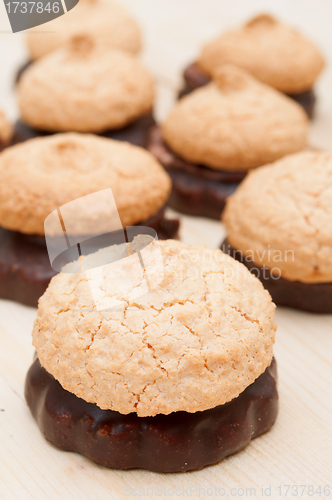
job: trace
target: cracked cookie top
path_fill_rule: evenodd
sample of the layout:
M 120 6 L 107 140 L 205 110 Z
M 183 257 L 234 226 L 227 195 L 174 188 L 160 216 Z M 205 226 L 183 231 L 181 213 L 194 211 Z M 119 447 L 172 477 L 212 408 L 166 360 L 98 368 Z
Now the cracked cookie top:
M 308 119 L 303 109 L 296 102 L 268 86 L 256 80 L 246 72 L 233 66 L 227 65 L 218 69 L 214 75 L 214 82 L 192 92 L 178 101 L 162 126 L 163 139 L 174 152 L 187 161 L 204 165 L 217 170 L 247 170 L 278 159 L 287 154 L 297 152 L 306 146 L 308 131 Z
M 111 188 L 123 226 L 130 226 L 144 221 L 156 213 L 166 203 L 171 187 L 170 178 L 151 154 L 142 148 L 127 143 L 87 134 L 68 133 L 33 139 L 6 149 L 0 155 L 0 225 L 5 228 L 29 234 L 44 234 L 44 220 L 54 210 L 71 201 L 99 191 Z M 96 213 L 86 214 L 94 223 L 100 218 L 102 207 L 95 206 Z
M 160 284 L 144 295 L 128 300 L 129 293 L 138 287 L 143 278 L 135 274 L 133 261 L 127 258 L 117 261 L 117 271 L 107 266 L 97 273 L 103 294 L 123 300 L 122 305 L 107 311 L 98 312 L 92 299 L 88 281 L 92 276 L 61 273 L 53 278 L 48 289 L 39 302 L 38 315 L 33 328 L 33 342 L 42 366 L 57 379 L 64 388 L 86 401 L 96 403 L 101 409 L 111 409 L 124 414 L 135 412 L 140 416 L 151 416 L 179 411 L 193 412 L 205 410 L 225 403 L 236 397 L 262 373 L 271 362 L 275 331 L 274 315 L 275 307 L 261 283 L 242 265 L 220 251 L 200 245 L 188 245 L 172 240 L 151 243 L 160 249 L 163 261 L 163 278 Z M 149 272 L 154 265 L 154 251 L 144 258 L 145 272 Z
M 250 258 L 259 266 L 266 266 L 287 279 L 309 283 L 332 282 L 332 154 L 325 152 L 304 152 L 289 156 L 271 165 L 264 166 L 250 173 L 241 184 L 234 195 L 229 198 L 223 216 L 230 244 Z
M 215 69 L 226 63 L 233 64 L 246 70 L 258 79 L 282 92 L 290 94 L 298 94 L 311 89 L 325 64 L 324 58 L 319 50 L 311 41 L 295 30 L 283 23 L 279 22 L 271 16 L 263 14 L 253 19 L 242 27 L 228 31 L 204 47 L 199 58 L 198 63 L 202 70 L 211 76 Z
M 115 49 L 111 49 L 96 43 L 90 37 L 83 36 L 72 39 L 70 45 L 56 51 L 32 64 L 23 74 L 18 83 L 18 100 L 22 121 L 34 128 L 52 132 L 68 131 L 100 133 L 109 129 L 122 128 L 152 110 L 154 99 L 154 85 L 152 77 L 137 58 L 125 52 Z
M 139 28 L 137 24 L 127 12 L 120 5 L 109 0 L 80 0 L 76 7 L 66 14 L 47 23 L 47 31 L 42 33 L 39 26 L 29 31 L 26 38 L 29 54 L 31 60 L 36 60 L 69 43 L 73 37 L 87 35 L 103 45 L 108 49 L 116 48 L 130 52 L 134 54 L 139 52 L 141 45 L 141 37 Z

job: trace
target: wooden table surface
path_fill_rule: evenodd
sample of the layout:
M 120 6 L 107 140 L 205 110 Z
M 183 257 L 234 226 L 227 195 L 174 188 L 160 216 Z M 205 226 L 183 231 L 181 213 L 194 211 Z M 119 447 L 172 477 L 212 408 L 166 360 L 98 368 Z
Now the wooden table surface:
M 270 432 L 254 441 L 243 451 L 215 465 L 196 472 L 173 474 L 160 474 L 137 470 L 129 471 L 109 470 L 94 464 L 78 454 L 59 451 L 45 441 L 30 414 L 24 400 L 23 391 L 25 375 L 32 359 L 31 332 L 36 310 L 7 301 L 0 301 L 0 500 L 25 499 L 42 500 L 47 499 L 112 500 L 135 497 L 152 498 L 293 498 L 325 498 L 332 495 L 332 396 L 331 391 L 332 369 L 332 316 L 318 316 L 280 308 L 277 312 L 278 329 L 275 350 L 279 372 L 280 411 L 277 422 Z M 180 83 L 180 70 L 188 62 L 194 59 L 201 44 L 228 26 L 236 24 L 257 13 L 269 11 L 302 29 L 319 43 L 328 61 L 332 59 L 332 37 L 331 32 L 332 4 L 330 0 L 176 0 L 122 0 L 139 20 L 145 32 L 145 50 L 142 57 L 155 76 L 158 88 L 157 117 L 162 119 L 174 100 L 175 92 Z M 0 104 L 14 120 L 16 114 L 15 99 L 12 82 L 15 69 L 25 58 L 23 34 L 10 34 L 3 4 L 0 8 Z M 311 145 L 329 149 L 332 135 L 332 71 L 328 66 L 317 87 L 319 105 L 311 133 Z M 220 223 L 198 218 L 182 217 L 182 239 L 186 242 L 201 242 L 216 248 L 223 238 L 224 230 Z

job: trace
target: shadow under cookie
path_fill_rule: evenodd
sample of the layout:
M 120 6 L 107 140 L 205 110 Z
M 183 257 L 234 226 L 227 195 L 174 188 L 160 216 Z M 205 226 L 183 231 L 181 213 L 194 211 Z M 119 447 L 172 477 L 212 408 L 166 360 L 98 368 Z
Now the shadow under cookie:
M 270 294 L 274 303 L 279 306 L 283 306 L 297 309 L 313 313 L 328 314 L 332 314 L 332 283 L 306 283 L 298 281 L 291 281 L 281 277 L 273 276 L 270 269 L 266 267 L 262 267 L 247 259 L 243 258 L 242 252 L 233 248 L 229 243 L 226 238 L 221 246 L 222 251 L 242 263 L 257 277 L 258 277 Z
M 190 215 L 208 217 L 214 219 L 220 220 L 220 216 L 225 206 L 227 197 L 234 193 L 240 182 L 244 179 L 246 172 L 240 171 L 213 170 L 202 165 L 196 165 L 183 160 L 169 149 L 162 138 L 160 129 L 158 126 L 151 128 L 149 136 L 147 149 L 151 152 L 164 167 L 172 180 L 172 191 L 167 205 L 180 212 Z
M 225 404 L 212 409 L 194 413 L 179 412 L 151 417 L 139 417 L 134 413 L 124 415 L 112 410 L 102 410 L 97 405 L 87 402 L 62 388 L 58 381 L 43 368 L 37 358 L 28 372 L 25 387 L 25 397 L 32 414 L 45 438 L 61 450 L 77 452 L 104 466 L 119 469 L 139 468 L 159 472 L 177 472 L 201 469 L 243 449 L 252 439 L 268 431 L 274 423 L 278 412 L 277 376 L 276 363 L 274 359 L 269 367 L 248 387 L 236 398 Z
M 152 112 L 141 117 L 125 127 L 115 130 L 109 130 L 97 135 L 108 138 L 120 141 L 125 141 L 137 146 L 146 148 L 148 137 L 148 133 L 151 126 L 155 125 L 155 121 Z M 52 135 L 58 132 L 47 132 L 35 129 L 18 120 L 15 124 L 14 131 L 13 144 L 18 144 L 37 137 L 43 137 Z
M 19 232 L 6 230 L 0 227 L 0 299 L 6 299 L 13 300 L 32 307 L 37 307 L 38 301 L 45 291 L 51 279 L 57 273 L 51 266 L 44 236 L 40 236 L 26 235 Z M 136 225 L 150 227 L 156 231 L 159 239 L 170 239 L 178 237 L 179 221 L 172 219 L 165 219 L 164 208 L 146 221 Z
M 197 63 L 193 63 L 184 70 L 183 77 L 185 82 L 184 87 L 180 90 L 179 94 L 179 98 L 190 93 L 194 90 L 207 84 L 211 81 L 210 77 L 200 69 Z M 291 98 L 299 104 L 306 112 L 309 118 L 312 119 L 314 115 L 314 112 L 316 100 L 315 94 L 313 88 L 306 91 L 298 94 L 285 94 Z

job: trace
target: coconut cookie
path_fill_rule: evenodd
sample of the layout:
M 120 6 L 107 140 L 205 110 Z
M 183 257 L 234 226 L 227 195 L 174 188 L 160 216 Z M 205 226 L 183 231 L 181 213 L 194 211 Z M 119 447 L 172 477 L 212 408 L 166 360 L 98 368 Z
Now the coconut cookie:
M 78 4 L 71 10 L 64 15 L 47 23 L 48 32 L 42 32 L 39 27 L 29 30 L 26 39 L 28 52 L 29 62 L 24 65 L 19 72 L 18 79 L 31 63 L 31 62 L 47 55 L 52 52 L 69 44 L 74 37 L 79 36 L 87 36 L 92 38 L 98 43 L 104 45 L 106 49 L 111 49 L 115 48 L 137 54 L 141 48 L 141 37 L 140 30 L 136 22 L 124 8 L 120 5 L 109 0 L 80 0 Z
M 201 245 L 187 245 L 171 240 L 151 243 L 161 251 L 163 263 L 163 277 L 158 286 L 132 300 L 129 295 L 140 286 L 139 280 L 123 289 L 124 276 L 135 276 L 126 258 L 119 261 L 116 277 L 109 266 L 104 269 L 100 286 L 109 299 L 121 298 L 123 305 L 109 310 L 98 311 L 91 295 L 88 275 L 61 273 L 53 278 L 47 291 L 40 300 L 38 314 L 33 331 L 33 341 L 38 357 L 28 374 L 26 382 L 26 400 L 46 438 L 61 449 L 77 451 L 105 466 L 124 469 L 138 467 L 163 472 L 199 469 L 243 448 L 254 437 L 266 431 L 273 425 L 277 412 L 276 376 L 273 349 L 276 326 L 274 322 L 275 306 L 259 281 L 241 264 L 218 250 L 213 250 Z M 154 264 L 152 251 L 144 262 L 147 273 Z M 140 247 L 136 239 L 130 249 L 130 256 Z M 113 283 L 106 290 L 104 283 Z M 65 411 L 66 419 L 60 418 Z
M 86 36 L 74 38 L 70 45 L 51 54 L 33 64 L 24 74 L 18 83 L 18 101 L 20 112 L 20 120 L 16 126 L 16 143 L 41 135 L 67 131 L 97 133 L 113 139 L 125 140 L 140 146 L 145 146 L 147 130 L 154 122 L 152 115 L 154 99 L 154 83 L 149 73 L 135 57 L 117 49 L 108 49 Z
M 277 304 L 319 313 L 332 313 L 332 154 L 324 152 L 305 152 L 289 156 L 273 164 L 258 169 L 249 175 L 233 196 L 229 198 L 223 218 L 227 231 L 227 241 L 223 248 L 241 261 L 259 276 Z
M 55 272 L 51 266 L 45 242 L 44 223 L 49 214 L 60 207 L 90 194 L 111 188 L 120 218 L 119 225 L 123 227 L 141 225 L 153 228 L 161 238 L 176 237 L 179 225 L 178 221 L 166 220 L 164 214 L 164 206 L 171 190 L 171 181 L 159 163 L 146 151 L 130 144 L 86 134 L 67 133 L 34 139 L 7 149 L 0 155 L 0 170 L 1 174 L 0 195 L 0 296 L 27 304 L 36 306 L 38 298 L 42 295 Z M 78 221 L 74 223 L 75 234 L 84 235 L 92 233 L 89 228 L 95 229 L 98 235 L 108 231 L 108 226 L 102 227 L 103 221 L 108 221 L 104 205 L 89 207 L 85 215 L 86 225 L 80 226 Z
M 162 125 L 161 130 L 155 128 L 150 137 L 149 148 L 169 172 L 173 181 L 173 188 L 170 205 L 181 212 L 219 219 L 227 197 L 233 192 L 249 170 L 304 148 L 307 142 L 308 128 L 308 119 L 301 107 L 291 99 L 255 79 L 250 75 L 242 70 L 233 66 L 225 66 L 217 71 L 214 77 L 214 81 L 184 97 L 177 103 Z
M 325 64 L 324 59 L 320 51 L 313 42 L 292 28 L 269 15 L 264 14 L 256 17 L 243 26 L 227 31 L 215 40 L 207 44 L 202 50 L 196 63 L 192 64 L 185 70 L 184 75 L 186 86 L 181 94 L 183 95 L 209 82 L 217 68 L 225 64 L 233 64 L 247 71 L 259 80 L 288 95 L 302 105 L 308 115 L 312 118 L 315 101 L 313 87 Z

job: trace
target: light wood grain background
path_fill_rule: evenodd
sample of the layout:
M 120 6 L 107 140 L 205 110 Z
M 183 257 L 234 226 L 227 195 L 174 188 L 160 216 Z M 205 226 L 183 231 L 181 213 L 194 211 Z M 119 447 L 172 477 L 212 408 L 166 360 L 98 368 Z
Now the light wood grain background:
M 0 500 L 25 499 L 42 500 L 46 499 L 113 500 L 136 497 L 151 498 L 289 498 L 328 498 L 328 489 L 323 486 L 330 485 L 332 494 L 332 396 L 331 391 L 332 369 L 332 316 L 317 316 L 280 308 L 277 312 L 278 331 L 275 352 L 279 370 L 280 412 L 276 425 L 269 433 L 255 440 L 242 452 L 202 471 L 178 474 L 158 474 L 145 471 L 118 471 L 105 469 L 76 454 L 58 451 L 45 441 L 29 413 L 23 397 L 24 378 L 32 359 L 31 332 L 36 310 L 5 301 L 0 301 Z M 145 34 L 145 49 L 142 57 L 156 78 L 158 88 L 157 117 L 162 120 L 172 104 L 176 90 L 180 84 L 180 71 L 185 64 L 194 59 L 201 44 L 232 24 L 236 24 L 259 12 L 271 12 L 306 32 L 320 44 L 329 63 L 332 58 L 332 0 L 122 0 L 140 21 Z M 3 3 L 0 7 L 0 104 L 14 120 L 16 112 L 13 78 L 15 68 L 25 60 L 24 35 L 10 33 Z M 311 143 L 316 147 L 330 148 L 332 133 L 332 72 L 329 66 L 318 84 L 319 105 L 316 118 L 312 126 Z M 205 219 L 182 217 L 182 239 L 186 242 L 201 242 L 216 248 L 221 241 L 224 233 L 222 225 Z

